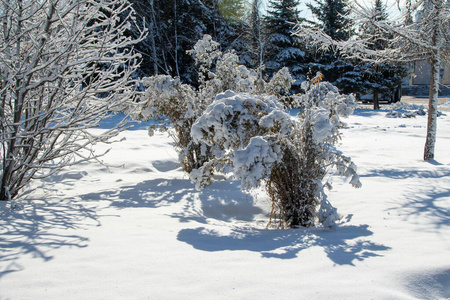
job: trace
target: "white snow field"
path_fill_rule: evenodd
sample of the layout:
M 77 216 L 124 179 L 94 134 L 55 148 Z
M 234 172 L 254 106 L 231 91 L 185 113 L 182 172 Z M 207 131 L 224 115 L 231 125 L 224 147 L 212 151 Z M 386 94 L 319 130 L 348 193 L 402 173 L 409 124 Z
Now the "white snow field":
M 439 117 L 435 162 L 422 161 L 426 130 L 426 116 L 411 118 L 386 118 L 387 112 L 359 109 L 348 119 L 339 148 L 357 164 L 363 187 L 355 190 L 342 178 L 333 179 L 334 190 L 328 192 L 329 199 L 341 216 L 338 229 L 333 231 L 320 228 L 277 230 L 265 228 L 268 221 L 268 202 L 262 191 L 253 196 L 240 193 L 239 182 L 217 182 L 202 191 L 197 191 L 180 168 L 169 137 L 161 132 L 151 138 L 147 135 L 146 124 L 141 124 L 122 134 L 126 141 L 109 145 L 98 145 L 99 151 L 110 146 L 111 150 L 104 158 L 105 162 L 123 166 L 109 169 L 97 164 L 82 164 L 41 181 L 34 182 L 16 203 L 0 203 L 0 299 L 326 299 L 450 299 L 450 116 Z M 102 124 L 106 128 L 113 119 Z

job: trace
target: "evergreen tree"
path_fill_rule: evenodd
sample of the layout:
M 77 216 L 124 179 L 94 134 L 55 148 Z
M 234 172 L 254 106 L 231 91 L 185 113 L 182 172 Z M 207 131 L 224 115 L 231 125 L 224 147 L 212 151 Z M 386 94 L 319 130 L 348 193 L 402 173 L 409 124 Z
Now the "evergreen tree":
M 215 0 L 216 2 L 214 10 L 214 14 L 213 23 L 208 26 L 207 34 L 213 37 L 214 40 L 220 44 L 220 49 L 225 52 L 225 51 L 234 50 L 239 54 L 247 52 L 250 45 L 244 35 L 248 28 L 247 20 L 249 15 L 248 4 L 247 6 L 245 0 Z M 243 64 L 247 62 L 241 59 Z
M 393 101 L 398 101 L 398 91 L 396 91 L 401 85 L 402 78 L 406 76 L 406 71 L 403 66 L 389 62 L 379 63 L 370 62 L 362 65 L 363 71 L 364 88 L 372 93 L 373 99 L 374 109 L 379 109 L 380 94 Z M 372 25 L 378 22 L 385 22 L 388 18 L 386 7 L 381 0 L 375 0 L 373 6 L 370 10 L 370 16 L 371 22 L 364 23 L 361 27 L 360 38 L 368 40 L 368 49 L 376 51 L 385 50 L 388 46 L 388 40 L 392 39 L 392 35 L 387 35 L 379 28 Z
M 386 21 L 380 21 L 376 22 L 370 18 L 371 14 L 366 9 L 362 8 L 355 10 L 355 22 L 359 24 L 372 23 L 375 28 L 381 29 L 384 34 L 387 47 L 381 50 L 370 50 L 374 43 L 369 39 L 354 39 L 343 42 L 334 40 L 328 35 L 322 31 L 300 26 L 295 34 L 302 38 L 308 39 L 308 42 L 322 48 L 332 47 L 344 52 L 353 57 L 359 57 L 365 60 L 378 63 L 383 62 L 389 62 L 408 63 L 412 60 L 422 60 L 427 59 L 431 67 L 430 78 L 430 93 L 429 97 L 427 130 L 424 154 L 424 160 L 434 160 L 438 113 L 437 109 L 441 74 L 440 73 L 441 59 L 449 60 L 450 52 L 450 22 L 449 18 L 450 8 L 447 0 L 427 0 L 419 2 L 421 10 L 417 11 L 421 15 L 411 24 L 411 15 L 413 4 L 412 0 L 406 0 L 407 15 L 403 25 Z
M 305 65 L 305 72 L 313 78 L 319 70 L 323 75 L 325 80 L 331 82 L 335 85 L 344 93 L 351 93 L 355 91 L 356 87 L 361 80 L 361 75 L 358 69 L 355 69 L 354 64 L 349 60 L 344 59 L 339 52 L 335 52 L 329 51 L 320 53 L 316 47 L 309 47 L 307 60 L 309 63 Z M 349 8 L 346 0 L 314 0 L 315 6 L 311 4 L 307 5 L 313 14 L 315 15 L 319 22 L 312 25 L 315 27 L 321 29 L 333 39 L 343 41 L 348 40 L 351 35 L 351 21 L 349 17 Z
M 246 5 L 244 0 L 218 0 L 217 2 L 218 10 L 221 16 L 226 22 L 233 23 L 240 23 L 244 22 L 247 16 L 247 12 Z
M 243 0 L 130 0 L 138 14 L 140 24 L 145 20 L 145 25 L 149 32 L 147 38 L 135 47 L 143 56 L 143 61 L 140 68 L 140 77 L 158 74 L 164 74 L 182 78 L 183 82 L 195 85 L 198 83 L 197 72 L 194 60 L 186 51 L 193 48 L 194 44 L 206 34 L 210 35 L 219 43 L 222 50 L 236 49 L 239 53 L 249 47 L 241 36 L 245 29 L 245 20 L 246 8 Z M 135 31 L 132 27 L 130 35 L 135 36 Z
M 196 84 L 197 80 L 198 80 L 193 58 L 185 52 L 186 50 L 191 49 L 197 40 L 201 39 L 203 35 L 207 33 L 207 24 L 212 22 L 212 12 L 210 7 L 198 0 L 194 1 L 184 0 L 173 0 L 169 1 L 165 0 L 161 0 L 169 9 L 173 14 L 173 19 L 172 36 L 171 40 L 174 58 L 173 64 L 174 70 L 172 73 L 176 76 L 181 78 L 184 83 Z M 170 1 L 172 5 L 169 4 Z
M 161 19 L 161 12 L 159 2 L 158 0 L 149 0 L 145 1 L 139 0 L 129 0 L 136 12 L 137 17 L 135 22 L 141 27 L 145 26 L 148 30 L 148 34 L 145 39 L 136 45 L 135 48 L 138 52 L 142 54 L 142 61 L 138 72 L 141 77 L 163 73 L 168 73 L 167 63 L 163 54 L 165 50 L 162 32 L 165 32 L 165 25 Z M 139 27 L 133 25 L 128 33 L 131 37 L 136 37 L 139 33 Z
M 294 28 L 295 24 L 303 21 L 299 16 L 299 11 L 297 8 L 299 4 L 299 0 L 269 0 L 269 8 L 267 16 L 264 18 L 267 34 L 266 57 L 268 58 L 265 60 L 266 74 L 270 77 L 281 68 L 288 67 L 293 77 L 296 81 L 293 86 L 294 91 L 300 90 L 300 85 L 304 78 L 303 58 L 305 53 L 301 48 L 300 42 L 297 37 L 293 36 Z
M 351 22 L 348 16 L 350 11 L 347 4 L 346 0 L 314 0 L 316 7 L 311 4 L 307 4 L 313 14 L 316 16 L 320 23 L 317 25 L 324 30 L 325 33 L 335 40 L 341 40 L 343 41 L 348 39 L 350 35 L 350 30 Z

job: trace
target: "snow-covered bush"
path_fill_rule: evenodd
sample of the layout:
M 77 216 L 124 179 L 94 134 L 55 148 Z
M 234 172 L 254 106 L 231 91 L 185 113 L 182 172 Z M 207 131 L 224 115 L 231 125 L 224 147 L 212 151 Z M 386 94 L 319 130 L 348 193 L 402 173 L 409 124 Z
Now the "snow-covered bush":
M 292 118 L 285 110 L 282 104 L 274 97 L 233 92 L 229 91 L 219 95 L 192 127 L 193 141 L 211 150 L 214 155 L 200 167 L 191 172 L 191 180 L 200 188 L 209 185 L 213 179 L 213 173 L 226 173 L 232 171 L 236 179 L 241 179 L 241 188 L 248 192 L 261 186 L 265 187 L 272 202 L 271 221 L 277 221 L 280 227 L 312 226 L 318 222 L 327 227 L 333 227 L 337 218 L 336 210 L 330 204 L 324 191 L 324 186 L 330 187 L 329 183 L 322 182 L 330 167 L 335 167 L 339 175 L 352 177 L 350 183 L 356 187 L 360 186 L 359 178 L 356 172 L 356 167 L 352 162 L 333 147 L 339 138 L 340 117 L 345 117 L 352 113 L 354 104 L 352 97 L 340 95 L 334 86 L 326 82 L 308 86 L 306 94 L 300 98 L 302 109 L 297 118 Z
M 266 176 L 267 169 L 272 164 L 280 159 L 280 149 L 277 143 L 282 139 L 282 135 L 288 135 L 295 126 L 295 121 L 284 111 L 283 107 L 274 96 L 259 96 L 248 94 L 238 94 L 228 91 L 217 96 L 216 100 L 208 107 L 204 113 L 193 125 L 191 134 L 194 142 L 200 145 L 204 148 L 209 147 L 214 156 L 201 167 L 191 172 L 191 179 L 196 182 L 197 188 L 205 187 L 212 181 L 212 170 L 224 173 L 228 170 L 227 166 L 234 166 L 234 171 L 242 180 L 242 190 L 249 190 L 260 185 L 261 180 Z
M 395 118 L 413 118 L 417 116 L 418 115 L 423 116 L 427 114 L 427 112 L 424 106 L 422 105 L 413 104 L 409 104 L 404 102 L 398 102 L 396 103 L 391 105 L 391 109 L 390 110 L 386 115 L 386 117 Z
M 230 90 L 255 94 L 262 94 L 267 93 L 280 95 L 280 92 L 288 91 L 293 81 L 288 71 L 283 69 L 277 74 L 271 82 L 267 83 L 258 77 L 256 72 L 239 64 L 239 57 L 233 52 L 222 53 L 218 48 L 219 44 L 212 40 L 211 36 L 207 35 L 197 42 L 193 50 L 187 51 L 194 56 L 198 68 L 199 88 L 184 84 L 178 79 L 162 75 L 146 78 L 143 83 L 147 88 L 142 100 L 138 105 L 139 109 L 138 118 L 145 120 L 152 118 L 157 118 L 166 126 L 167 119 L 173 127 L 173 135 L 175 142 L 175 146 L 180 156 L 180 160 L 185 171 L 189 172 L 202 166 L 204 162 L 211 158 L 212 154 L 208 146 L 197 144 L 191 140 L 191 127 L 202 114 L 208 105 L 212 103 L 218 94 Z M 161 128 L 168 128 L 163 125 Z

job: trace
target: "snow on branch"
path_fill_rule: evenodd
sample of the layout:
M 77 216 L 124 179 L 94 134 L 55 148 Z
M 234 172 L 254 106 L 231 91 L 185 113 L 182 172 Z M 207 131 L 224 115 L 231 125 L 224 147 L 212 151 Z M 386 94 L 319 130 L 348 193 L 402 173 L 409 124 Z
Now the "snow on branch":
M 423 30 L 424 24 L 413 23 L 408 25 L 388 20 L 378 20 L 372 11 L 356 2 L 353 8 L 354 22 L 354 28 L 363 28 L 368 32 L 363 36 L 357 35 L 345 41 L 338 40 L 334 40 L 320 28 L 314 28 L 310 26 L 301 24 L 296 24 L 294 35 L 301 39 L 306 41 L 311 45 L 317 47 L 319 51 L 335 51 L 341 53 L 349 58 L 356 58 L 365 61 L 370 61 L 379 64 L 387 62 L 395 62 L 399 63 L 425 59 L 429 53 L 436 50 L 436 45 L 429 43 L 423 35 Z M 382 41 L 386 46 L 382 49 L 375 49 L 373 43 L 374 38 Z M 444 11 L 448 14 L 448 9 Z
M 0 30 L 0 96 L 2 100 L 0 110 L 0 127 L 1 185 L 0 200 L 16 197 L 23 186 L 33 179 L 47 176 L 67 166 L 90 160 L 98 161 L 102 153 L 95 153 L 93 145 L 99 142 L 107 142 L 125 128 L 125 119 L 114 128 L 95 134 L 88 129 L 98 126 L 100 121 L 114 112 L 122 111 L 136 96 L 137 81 L 133 75 L 139 65 L 139 55 L 132 51 L 133 46 L 145 37 L 145 29 L 140 28 L 140 35 L 134 40 L 126 36 L 125 32 L 134 20 L 134 12 L 129 2 L 124 0 L 92 0 L 70 1 L 61 0 L 27 1 L 0 1 L 0 16 L 2 23 Z
M 228 90 L 238 93 L 267 94 L 275 95 L 279 98 L 283 98 L 290 90 L 293 80 L 287 68 L 280 70 L 269 82 L 259 79 L 256 71 L 239 64 L 239 57 L 232 51 L 223 53 L 218 48 L 218 43 L 212 40 L 212 36 L 206 35 L 197 42 L 193 50 L 188 51 L 194 58 L 197 66 L 199 81 L 199 87 L 195 87 L 181 83 L 180 79 L 169 76 L 154 76 L 144 79 L 144 84 L 147 88 L 141 102 L 137 104 L 138 112 L 137 117 L 141 119 L 155 118 L 162 122 L 155 126 L 161 129 L 167 129 L 167 123 L 171 123 L 173 131 L 169 131 L 175 142 L 175 147 L 179 153 L 183 168 L 189 173 L 194 169 L 201 167 L 212 155 L 210 147 L 197 145 L 191 138 L 191 127 L 194 123 L 203 113 L 208 106 L 215 100 L 217 95 Z
M 218 95 L 192 127 L 191 133 L 193 141 L 204 148 L 208 147 L 213 155 L 201 166 L 192 170 L 190 177 L 198 189 L 212 184 L 214 174 L 221 173 L 225 175 L 231 172 L 235 178 L 241 180 L 241 189 L 248 193 L 264 185 L 272 202 L 271 220 L 277 222 L 279 227 L 313 226 L 317 221 L 327 227 L 334 227 L 337 220 L 336 212 L 327 199 L 323 188 L 330 183 L 322 183 L 328 168 L 335 167 L 339 175 L 351 177 L 350 183 L 357 188 L 361 185 L 354 165 L 350 158 L 344 156 L 332 146 L 340 139 L 339 129 L 342 125 L 339 117 L 346 117 L 353 112 L 354 102 L 351 97 L 340 95 L 335 87 L 325 82 L 310 83 L 303 87 L 308 91 L 299 101 L 301 110 L 297 118 L 292 118 L 278 100 L 272 96 L 254 95 L 229 91 Z

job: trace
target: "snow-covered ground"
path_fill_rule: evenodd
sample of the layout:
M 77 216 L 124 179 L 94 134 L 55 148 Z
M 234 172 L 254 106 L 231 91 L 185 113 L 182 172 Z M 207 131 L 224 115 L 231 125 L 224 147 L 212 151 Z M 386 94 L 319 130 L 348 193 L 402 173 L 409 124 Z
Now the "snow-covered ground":
M 104 158 L 106 162 L 124 166 L 110 169 L 94 164 L 83 164 L 32 185 L 13 211 L 8 203 L 0 203 L 0 299 L 302 299 L 450 299 L 450 116 L 439 117 L 435 162 L 422 161 L 426 129 L 426 115 L 410 119 L 386 118 L 386 111 L 358 110 L 348 119 L 342 142 L 337 146 L 353 159 L 358 166 L 363 188 L 354 190 L 344 179 L 336 178 L 328 197 L 341 216 L 340 227 L 333 232 L 319 228 L 280 230 L 266 230 L 268 202 L 263 193 L 252 196 L 240 193 L 238 182 L 217 182 L 203 191 L 197 191 L 177 163 L 177 156 L 168 137 L 160 132 L 149 138 L 144 123 L 122 134 L 126 141 L 108 146 L 113 148 Z

